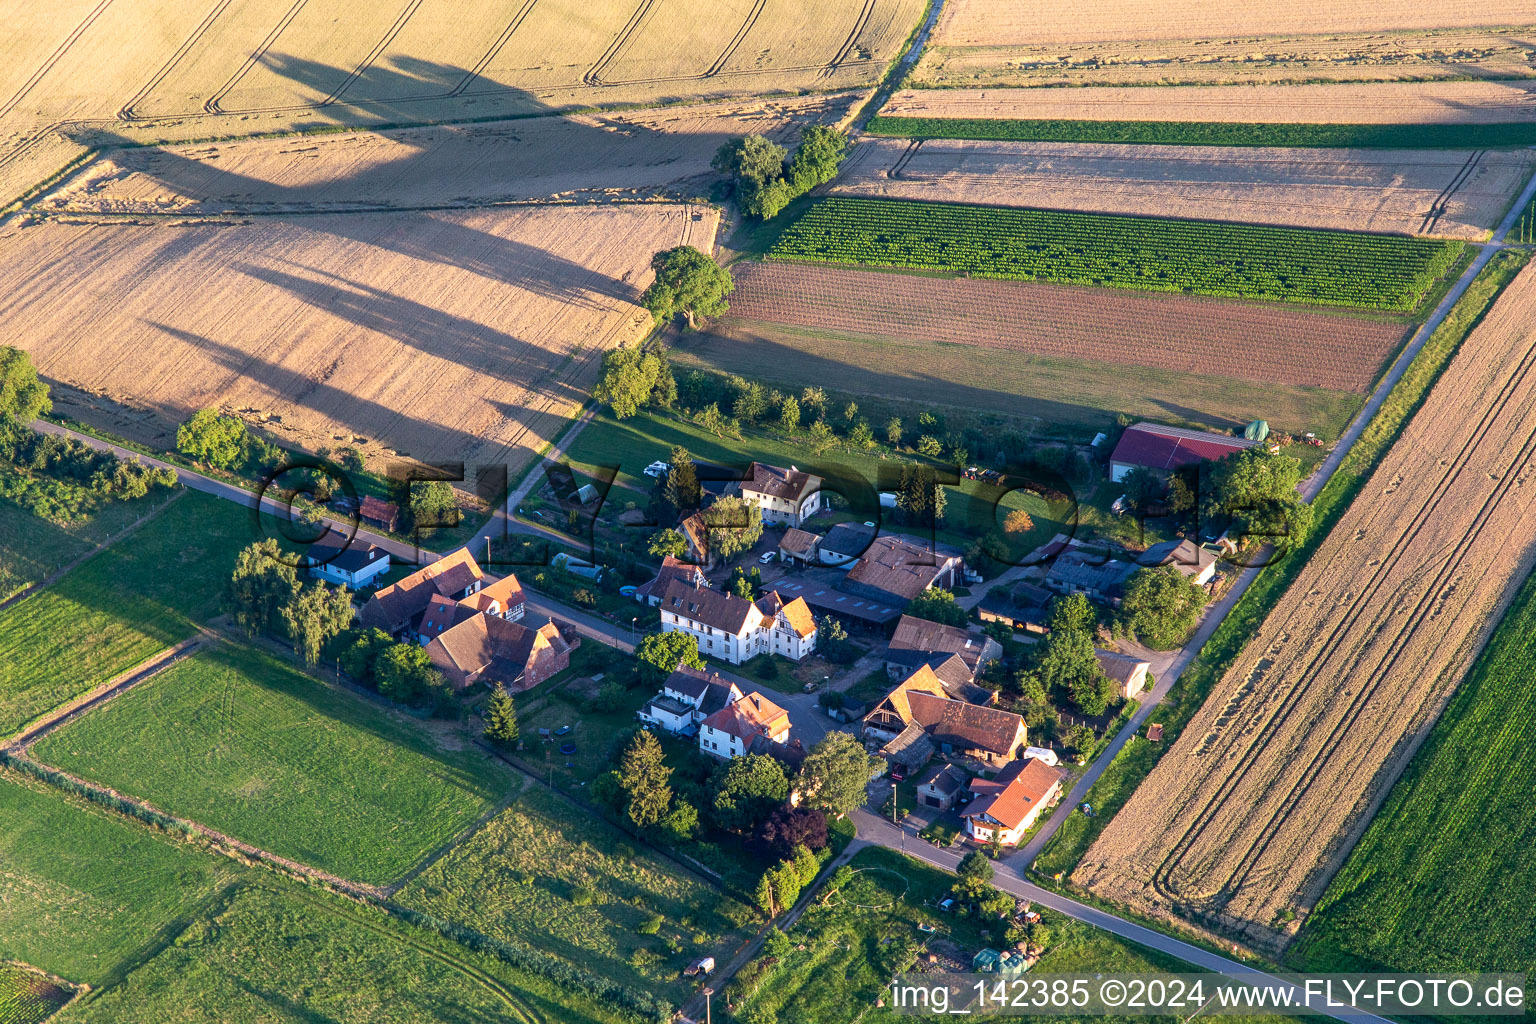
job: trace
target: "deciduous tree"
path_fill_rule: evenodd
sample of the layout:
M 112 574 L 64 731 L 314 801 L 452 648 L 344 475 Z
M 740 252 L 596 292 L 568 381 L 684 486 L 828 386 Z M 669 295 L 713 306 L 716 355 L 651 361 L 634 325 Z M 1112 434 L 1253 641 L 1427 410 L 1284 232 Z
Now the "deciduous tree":
M 27 352 L 11 346 L 0 346 L 0 421 L 25 426 L 52 409 L 48 386 L 40 380 Z
M 684 245 L 656 253 L 651 262 L 657 278 L 641 296 L 641 303 L 651 312 L 659 326 L 679 315 L 684 316 L 690 328 L 697 327 L 699 317 L 716 317 L 725 313 L 734 284 L 728 272 L 719 266 L 712 257 L 691 246 Z
M 239 554 L 226 593 L 225 605 L 233 620 L 250 635 L 272 626 L 280 612 L 293 598 L 298 586 L 296 570 L 273 538 L 266 539 L 247 545 Z
M 745 754 L 722 763 L 712 773 L 710 786 L 712 794 L 711 812 L 717 824 L 725 830 L 739 833 L 751 831 L 787 798 L 789 785 L 782 767 L 777 760 L 765 755 Z
M 966 611 L 958 605 L 952 592 L 938 588 L 929 588 L 910 602 L 905 610 L 908 615 L 951 626 L 964 627 L 968 619 Z
M 676 529 L 662 529 L 651 536 L 649 543 L 648 550 L 651 555 L 657 557 L 665 557 L 682 558 L 687 552 L 687 541 L 683 534 Z
M 1206 600 L 1205 591 L 1182 575 L 1174 565 L 1139 568 L 1126 583 L 1120 611 L 1125 626 L 1146 645 L 1159 650 L 1170 649 L 1183 643 L 1193 629 Z
M 608 404 L 617 419 L 626 419 L 645 406 L 670 407 L 676 399 L 676 383 L 664 352 L 659 346 L 625 346 L 609 351 L 604 355 L 600 380 L 594 391 L 594 398 Z
M 246 451 L 248 436 L 244 422 L 237 417 L 221 415 L 214 409 L 206 408 L 197 411 L 177 429 L 176 450 L 191 458 L 217 468 L 230 469 L 240 462 Z
M 762 537 L 763 525 L 761 507 L 738 496 L 726 496 L 717 500 L 703 513 L 708 532 L 708 543 L 711 556 L 727 560 L 755 545 Z
M 832 731 L 812 747 L 801 767 L 797 782 L 806 806 L 823 810 L 837 817 L 847 813 L 866 802 L 868 783 L 880 766 L 879 760 L 866 753 L 861 743 L 850 734 L 842 731 Z
M 344 587 L 329 588 L 323 583 L 317 582 L 306 586 L 296 586 L 293 596 L 282 607 L 282 616 L 297 653 L 301 654 L 306 664 L 313 667 L 318 661 L 321 650 L 328 640 L 343 633 L 351 624 L 354 614 L 350 596 Z
M 642 684 L 648 687 L 660 687 L 670 675 L 683 665 L 702 670 L 706 664 L 699 654 L 696 640 L 689 634 L 678 630 L 649 634 L 642 639 L 635 650 Z

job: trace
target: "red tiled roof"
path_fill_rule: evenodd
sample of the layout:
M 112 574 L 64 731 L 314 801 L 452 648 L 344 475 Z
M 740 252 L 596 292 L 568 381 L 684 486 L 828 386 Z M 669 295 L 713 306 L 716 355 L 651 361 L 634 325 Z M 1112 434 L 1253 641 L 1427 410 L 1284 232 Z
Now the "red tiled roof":
M 1052 788 L 1060 782 L 1061 774 L 1038 759 L 1032 758 L 1026 761 L 1010 763 L 992 780 L 972 779 L 971 790 L 978 798 L 965 813 L 965 817 L 978 817 L 984 815 L 1000 823 L 1007 829 L 1017 828 L 1031 811 L 1050 797 Z
M 1171 470 L 1203 461 L 1220 459 L 1232 453 L 1254 447 L 1257 442 L 1238 437 L 1139 423 L 1126 429 L 1111 456 L 1111 462 L 1162 470 Z

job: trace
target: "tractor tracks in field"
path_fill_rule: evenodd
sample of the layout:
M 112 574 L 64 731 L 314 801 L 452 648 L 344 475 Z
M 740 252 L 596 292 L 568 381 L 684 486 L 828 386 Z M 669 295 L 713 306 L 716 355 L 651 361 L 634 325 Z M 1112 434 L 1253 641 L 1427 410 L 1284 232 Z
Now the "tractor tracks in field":
M 1201 754 L 1248 766 L 1260 764 L 1261 748 L 1273 741 L 1292 715 L 1318 696 L 1317 674 L 1329 656 L 1348 645 L 1350 638 L 1395 614 L 1393 593 L 1382 593 L 1391 573 L 1411 554 L 1409 550 L 1427 526 L 1459 512 L 1443 507 L 1449 485 L 1472 467 L 1472 459 L 1487 438 L 1494 423 L 1516 396 L 1526 394 L 1528 378 L 1536 371 L 1536 341 L 1528 345 L 1455 455 L 1442 463 L 1442 473 L 1422 491 L 1427 494 L 1394 537 L 1386 555 L 1371 565 L 1368 577 L 1349 592 L 1346 607 L 1321 641 L 1312 643 L 1302 658 L 1285 669 L 1295 684 L 1267 711 L 1262 707 L 1249 716 L 1232 707 L 1226 727 L 1203 738 Z M 1368 654 L 1364 647 L 1350 653 L 1342 672 L 1363 682 L 1328 729 L 1321 750 L 1333 750 L 1396 671 L 1417 626 L 1434 617 L 1436 606 L 1444 600 L 1448 582 L 1462 569 L 1470 547 L 1484 534 L 1491 513 L 1528 470 L 1536 453 L 1536 428 L 1526 433 L 1508 464 L 1495 467 L 1498 475 L 1476 511 L 1466 513 L 1467 524 L 1449 545 L 1422 554 L 1424 562 L 1412 575 L 1418 594 L 1383 651 Z M 1153 890 L 1166 899 L 1190 906 L 1191 898 L 1177 889 L 1172 875 L 1214 824 L 1221 820 L 1221 808 L 1250 776 L 1246 770 L 1229 773 L 1192 814 L 1180 815 L 1186 826 L 1150 877 Z M 1204 885 L 1209 901 L 1237 891 L 1248 881 L 1278 833 L 1278 825 L 1298 808 L 1313 789 L 1327 761 L 1319 757 L 1306 764 L 1296 777 L 1277 783 L 1285 789 L 1283 797 L 1220 885 Z

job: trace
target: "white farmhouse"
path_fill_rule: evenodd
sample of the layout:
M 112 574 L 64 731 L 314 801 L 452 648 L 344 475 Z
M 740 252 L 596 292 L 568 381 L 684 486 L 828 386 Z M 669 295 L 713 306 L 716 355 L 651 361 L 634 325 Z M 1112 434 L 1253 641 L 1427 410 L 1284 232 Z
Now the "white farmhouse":
M 756 504 L 761 509 L 764 522 L 786 524 L 793 527 L 798 527 L 821 509 L 821 478 L 801 471 L 792 466 L 787 470 L 754 462 L 749 468 L 748 476 L 740 484 L 740 495 L 744 500 Z
M 737 596 L 675 579 L 668 584 L 659 607 L 663 632 L 682 631 L 694 636 L 700 653 L 733 664 L 739 664 L 763 653 L 776 653 L 797 661 L 814 651 L 817 635 L 814 617 L 804 599 L 798 598 L 786 603 L 772 592 L 755 602 Z

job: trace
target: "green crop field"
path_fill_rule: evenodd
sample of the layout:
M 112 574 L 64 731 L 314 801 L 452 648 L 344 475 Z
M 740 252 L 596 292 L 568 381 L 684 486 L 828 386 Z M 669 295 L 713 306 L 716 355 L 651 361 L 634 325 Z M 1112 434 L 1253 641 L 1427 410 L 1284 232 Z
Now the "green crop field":
M 69 1000 L 71 993 L 48 979 L 18 967 L 0 963 L 0 1024 L 40 1024 L 52 1015 Z
M 893 200 L 831 197 L 814 203 L 778 237 L 765 256 L 771 259 L 849 264 L 1066 284 L 1091 285 L 1411 313 L 1464 253 L 1465 243 L 1346 232 Z
M 422 729 L 356 696 L 332 688 L 258 650 L 227 643 L 200 652 L 37 743 L 34 757 L 268 850 L 354 880 L 379 884 L 393 881 L 491 807 L 508 786 L 508 773 L 481 753 L 463 750 L 446 754 L 433 748 Z
M 1536 916 L 1524 910 L 1536 896 L 1536 868 L 1531 861 L 1530 837 L 1536 833 L 1536 752 L 1531 743 L 1531 724 L 1536 718 L 1536 690 L 1530 685 L 1536 657 L 1529 641 L 1536 629 L 1536 579 L 1525 584 L 1470 673 L 1310 918 L 1288 956 L 1294 962 L 1318 970 L 1485 971 L 1525 972 L 1536 968 Z
M 232 889 L 216 908 L 180 924 L 172 939 L 121 983 L 73 1004 L 56 1021 L 62 1024 L 385 1024 L 617 1024 L 630 1018 L 484 953 L 477 953 L 426 930 L 402 924 L 374 908 L 270 877 Z
M 703 878 L 640 846 L 613 826 L 567 802 L 540 785 L 528 783 L 512 805 L 416 878 L 395 897 L 403 904 L 470 927 L 494 937 L 543 950 L 637 990 L 652 991 L 677 1005 L 696 987 L 679 973 L 691 958 L 712 954 L 723 964 L 759 924 L 756 913 L 717 889 Z M 638 929 L 655 914 L 662 918 L 656 934 L 642 934 Z M 589 889 L 592 901 L 581 906 L 572 900 Z
M 111 983 L 125 964 L 246 870 L 230 859 L 204 855 L 171 838 L 83 802 L 65 798 L 30 779 L 0 772 L 0 960 L 20 960 L 72 981 L 98 987 Z
M 229 501 L 189 492 L 151 524 L 74 569 L 56 583 L 0 611 L 0 736 L 9 734 L 36 717 L 101 684 L 152 655 L 192 635 L 195 622 L 218 614 L 220 596 L 240 547 L 250 539 L 249 511 Z
M 1536 144 L 1536 123 L 1448 124 L 1312 124 L 1087 120 L 874 116 L 867 126 L 872 134 L 927 139 L 974 139 L 981 140 L 1122 143 L 1211 146 L 1405 149 L 1482 149 Z

